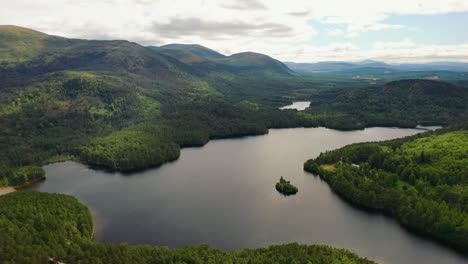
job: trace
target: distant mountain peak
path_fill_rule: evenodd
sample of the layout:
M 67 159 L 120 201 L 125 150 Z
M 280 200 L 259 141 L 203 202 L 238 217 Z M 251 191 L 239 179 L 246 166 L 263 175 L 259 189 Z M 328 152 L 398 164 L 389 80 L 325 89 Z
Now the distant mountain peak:
M 168 50 L 174 50 L 172 49 L 184 50 L 188 51 L 194 54 L 205 58 L 213 59 L 222 58 L 226 56 L 216 51 L 198 44 L 183 44 L 175 43 L 173 44 L 169 44 L 161 46 L 160 47 L 155 49 Z

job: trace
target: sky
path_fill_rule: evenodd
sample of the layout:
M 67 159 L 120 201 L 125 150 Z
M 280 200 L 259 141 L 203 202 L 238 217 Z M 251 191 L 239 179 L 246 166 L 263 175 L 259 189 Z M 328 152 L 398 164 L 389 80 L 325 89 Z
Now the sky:
M 16 25 L 30 28 L 50 34 L 73 38 L 98 39 L 124 39 L 144 45 L 158 46 L 173 43 L 200 44 L 227 55 L 247 51 L 263 53 L 283 61 L 301 62 L 378 60 L 390 63 L 418 63 L 436 61 L 457 61 L 468 62 L 468 0 L 273 0 L 87 0 L 0 0 L 0 25 Z

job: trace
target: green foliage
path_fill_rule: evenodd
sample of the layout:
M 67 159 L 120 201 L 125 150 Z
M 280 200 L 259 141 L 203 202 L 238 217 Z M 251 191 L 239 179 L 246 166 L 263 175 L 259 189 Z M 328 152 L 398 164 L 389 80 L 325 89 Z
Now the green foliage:
M 0 62 L 23 61 L 37 56 L 44 47 L 43 41 L 48 37 L 47 35 L 39 32 L 24 28 L 12 26 L 0 25 L 0 54 L 3 54 L 0 58 Z
M 375 109 L 381 95 L 376 88 L 369 92 L 368 103 L 360 93 L 366 93 L 369 88 L 361 87 L 363 82 L 341 76 L 300 76 L 293 73 L 280 62 L 262 54 L 244 53 L 227 56 L 197 45 L 172 45 L 156 48 L 149 48 L 125 41 L 93 41 L 59 38 L 19 27 L 1 26 L 0 31 L 0 50 L 6 47 L 3 53 L 16 58 L 0 65 L 0 159 L 0 167 L 5 168 L 0 179 L 0 184 L 6 185 L 16 169 L 23 166 L 39 166 L 58 157 L 68 157 L 107 169 L 130 171 L 158 165 L 178 157 L 179 147 L 204 145 L 209 139 L 264 134 L 271 128 L 324 126 L 341 129 L 357 129 L 372 125 L 414 126 L 418 120 L 449 122 L 452 116 L 462 119 L 465 110 L 466 92 L 459 87 L 429 82 L 416 82 L 411 85 L 407 104 L 400 106 L 400 96 L 405 96 L 405 83 L 389 84 L 387 108 Z M 307 100 L 313 97 L 313 104 L 320 107 L 309 112 L 298 112 L 294 110 L 278 110 L 279 106 L 297 98 Z M 30 47 L 15 54 L 14 47 Z
M 0 167 L 0 186 L 19 186 L 24 185 L 31 182 L 35 182 L 40 180 L 45 179 L 45 171 L 41 167 L 35 166 L 27 166 L 19 167 L 14 169 L 3 166 L 4 167 Z
M 152 130 L 152 134 L 141 131 L 129 130 L 122 130 L 113 133 L 105 137 L 95 138 L 88 144 L 80 148 L 80 160 L 92 165 L 118 171 L 129 171 L 147 168 L 153 166 L 159 165 L 165 162 L 177 159 L 180 154 L 180 149 L 177 144 L 170 142 L 166 142 L 164 136 L 159 136 Z
M 402 80 L 393 82 L 377 87 L 365 87 L 349 89 L 345 91 L 337 90 L 335 94 L 321 93 L 312 101 L 310 112 L 317 114 L 341 113 L 341 115 L 327 119 L 324 123 L 327 127 L 347 128 L 353 129 L 374 126 L 388 126 L 413 127 L 418 124 L 447 124 L 460 122 L 468 119 L 468 108 L 466 102 L 468 95 L 467 89 L 443 82 L 426 80 Z
M 92 237 L 93 228 L 91 215 L 86 207 L 71 196 L 25 191 L 21 191 L 5 195 L 0 197 L 0 234 L 0 263 L 49 263 L 49 258 L 66 263 L 159 263 L 163 264 L 182 263 L 204 264 L 209 263 L 283 263 L 326 264 L 330 263 L 369 264 L 374 262 L 361 258 L 346 250 L 317 245 L 300 245 L 295 243 L 256 249 L 248 249 L 230 252 L 212 248 L 206 245 L 181 247 L 177 249 L 170 249 L 166 247 L 140 246 L 131 246 L 124 243 L 120 244 L 101 243 L 93 242 Z
M 298 192 L 298 188 L 291 184 L 290 181 L 286 181 L 281 175 L 280 181 L 275 185 L 276 190 L 284 195 L 292 195 L 297 193 Z
M 404 225 L 416 231 L 435 238 L 463 251 L 468 253 L 468 130 L 462 130 L 453 132 L 441 131 L 426 133 L 411 137 L 378 143 L 355 144 L 336 150 L 323 153 L 314 160 L 307 161 L 304 165 L 304 169 L 313 173 L 319 172 L 320 176 L 329 183 L 333 190 L 352 203 L 372 209 L 380 210 L 394 216 Z M 335 170 L 326 170 L 319 167 L 320 165 L 336 163 Z
M 0 217 L 0 263 L 47 263 L 48 257 L 57 257 L 61 258 L 82 252 L 81 246 L 91 240 L 93 230 L 92 219 L 88 209 L 74 198 L 70 196 L 65 195 L 41 193 L 28 191 L 18 191 L 4 196 L 0 196 Z

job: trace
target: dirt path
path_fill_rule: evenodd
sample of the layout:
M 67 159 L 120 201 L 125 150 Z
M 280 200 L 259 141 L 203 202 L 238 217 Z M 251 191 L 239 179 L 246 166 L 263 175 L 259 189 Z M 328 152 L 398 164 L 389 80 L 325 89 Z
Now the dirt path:
M 10 187 L 0 187 L 0 196 L 3 195 L 13 192 L 17 191 L 14 189 L 16 188 Z

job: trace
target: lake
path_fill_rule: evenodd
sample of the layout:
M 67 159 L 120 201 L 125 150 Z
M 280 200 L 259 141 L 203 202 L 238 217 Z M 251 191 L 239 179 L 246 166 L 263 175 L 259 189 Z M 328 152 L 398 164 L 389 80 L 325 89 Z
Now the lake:
M 354 208 L 334 194 L 326 183 L 315 176 L 303 171 L 303 164 L 307 159 L 316 157 L 321 152 L 357 142 L 386 140 L 415 134 L 424 131 L 420 129 L 374 128 L 357 131 L 339 131 L 323 128 L 296 128 L 292 129 L 271 129 L 267 135 L 234 139 L 214 140 L 202 147 L 183 149 L 178 160 L 160 167 L 132 174 L 111 173 L 92 169 L 75 162 L 65 162 L 43 166 L 47 173 L 47 180 L 33 188 L 39 191 L 71 194 L 92 208 L 98 228 L 95 240 L 109 242 L 127 242 L 131 244 L 148 244 L 175 247 L 191 244 L 205 243 L 217 248 L 235 250 L 247 247 L 257 248 L 275 244 L 294 242 L 313 244 L 323 244 L 347 249 L 382 263 L 468 263 L 465 257 L 448 248 L 431 241 L 425 240 L 405 230 L 395 221 L 380 214 L 370 213 Z M 275 185 L 282 175 L 299 189 L 298 195 L 286 197 L 275 191 Z
M 300 101 L 296 102 L 293 102 L 292 104 L 281 107 L 279 108 L 282 109 L 295 109 L 299 111 L 302 111 L 309 107 L 311 102 L 309 101 L 298 102 Z

